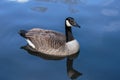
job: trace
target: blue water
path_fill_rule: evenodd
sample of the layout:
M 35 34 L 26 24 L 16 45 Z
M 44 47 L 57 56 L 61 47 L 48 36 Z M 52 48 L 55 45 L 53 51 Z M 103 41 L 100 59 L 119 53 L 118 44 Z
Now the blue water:
M 0 80 L 69 80 L 71 79 L 67 76 L 66 67 L 66 59 L 61 60 L 57 61 L 53 60 L 45 60 L 41 58 L 29 54 L 24 50 L 20 49 L 20 47 L 26 44 L 25 40 L 19 36 L 18 31 L 21 29 L 25 29 L 27 30 L 36 27 L 38 27 L 46 29 L 50 29 L 58 31 L 64 33 L 64 21 L 66 17 L 70 16 L 75 18 L 77 22 L 81 27 L 80 29 L 74 28 L 73 31 L 74 36 L 79 42 L 81 46 L 80 48 L 81 50 L 80 55 L 74 60 L 74 64 L 73 65 L 75 69 L 83 74 L 83 75 L 78 77 L 77 80 L 120 80 L 120 4 L 119 0 L 64 0 L 60 0 L 62 1 L 54 0 L 1 0 L 0 3 L 0 58 Z

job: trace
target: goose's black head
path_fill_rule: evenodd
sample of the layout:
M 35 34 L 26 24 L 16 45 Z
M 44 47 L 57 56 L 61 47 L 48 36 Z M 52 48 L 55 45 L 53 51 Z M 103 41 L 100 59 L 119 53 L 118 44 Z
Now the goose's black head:
M 79 27 L 80 29 L 80 27 L 76 22 L 74 19 L 75 18 L 69 17 L 67 19 L 66 17 L 65 23 L 67 27 Z

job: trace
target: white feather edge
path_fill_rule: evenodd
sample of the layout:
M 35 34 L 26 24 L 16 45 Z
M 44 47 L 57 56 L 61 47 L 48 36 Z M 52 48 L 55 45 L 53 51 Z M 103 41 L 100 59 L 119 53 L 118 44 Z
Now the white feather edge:
M 35 45 L 28 39 L 26 39 L 27 43 L 33 48 L 35 48 Z

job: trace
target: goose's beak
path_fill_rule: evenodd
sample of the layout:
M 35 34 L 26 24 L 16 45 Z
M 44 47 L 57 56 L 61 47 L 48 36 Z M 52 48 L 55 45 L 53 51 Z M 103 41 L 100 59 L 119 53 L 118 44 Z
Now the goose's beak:
M 75 25 L 72 26 L 80 28 L 80 24 L 79 26 L 76 22 Z

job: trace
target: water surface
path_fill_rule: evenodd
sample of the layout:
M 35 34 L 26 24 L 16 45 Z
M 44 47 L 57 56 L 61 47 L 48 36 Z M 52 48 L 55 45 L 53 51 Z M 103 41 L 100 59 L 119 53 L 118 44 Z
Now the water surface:
M 64 21 L 66 17 L 70 16 L 75 18 L 77 22 L 81 25 L 81 29 L 77 29 L 75 28 L 73 29 L 73 33 L 75 37 L 79 42 L 81 46 L 81 51 L 79 57 L 74 60 L 74 64 L 73 65 L 76 70 L 80 72 L 82 72 L 83 75 L 76 79 L 79 80 L 120 80 L 120 63 L 119 65 L 120 59 L 120 6 L 119 8 L 120 3 L 119 0 L 64 0 L 60 0 L 62 1 L 54 0 L 1 0 L 0 3 L 0 27 L 1 25 L 0 34 L 0 42 L 1 46 L 0 47 L 0 80 L 69 80 L 71 79 L 67 76 L 66 63 L 66 59 L 58 61 L 50 60 L 45 60 L 43 59 L 29 54 L 25 51 L 19 48 L 22 46 L 26 44 L 25 40 L 19 36 L 18 31 L 21 29 L 25 29 L 27 30 L 36 27 L 38 27 L 46 29 L 50 29 L 58 31 L 64 33 Z

